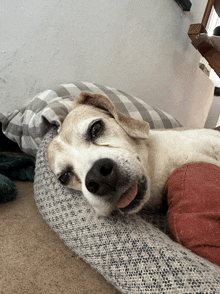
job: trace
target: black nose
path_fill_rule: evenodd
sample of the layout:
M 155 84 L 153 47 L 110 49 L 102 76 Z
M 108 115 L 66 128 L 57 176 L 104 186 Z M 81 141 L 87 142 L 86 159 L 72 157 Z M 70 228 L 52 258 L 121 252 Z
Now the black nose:
M 118 175 L 118 169 L 116 163 L 112 160 L 107 158 L 103 158 L 95 162 L 94 164 L 87 174 L 85 182 L 88 191 L 99 196 L 103 196 L 116 189 L 115 188 L 117 183 Z

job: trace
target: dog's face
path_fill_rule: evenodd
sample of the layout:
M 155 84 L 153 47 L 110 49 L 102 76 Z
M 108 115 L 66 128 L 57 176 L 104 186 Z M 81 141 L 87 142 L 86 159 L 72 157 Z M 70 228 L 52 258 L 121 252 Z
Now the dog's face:
M 59 181 L 66 187 L 82 191 L 84 195 L 99 215 L 108 216 L 114 209 L 119 209 L 123 212 L 128 213 L 135 213 L 140 210 L 147 201 L 149 197 L 149 187 L 150 183 L 148 175 L 147 166 L 148 157 L 146 141 L 149 133 L 149 126 L 146 122 L 137 120 L 126 116 L 118 112 L 110 100 L 105 96 L 88 92 L 82 92 L 75 102 L 75 107 L 68 115 L 64 121 L 60 133 L 51 142 L 48 149 L 48 157 L 49 165 Z

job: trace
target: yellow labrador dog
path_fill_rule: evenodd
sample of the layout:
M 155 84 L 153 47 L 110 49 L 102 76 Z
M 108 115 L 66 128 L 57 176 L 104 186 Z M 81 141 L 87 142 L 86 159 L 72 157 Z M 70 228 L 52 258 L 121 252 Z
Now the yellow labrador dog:
M 162 199 L 162 190 L 168 178 L 175 169 L 186 163 L 201 162 L 211 163 L 220 167 L 220 132 L 204 129 L 179 131 L 174 129 L 168 130 L 150 130 L 147 122 L 132 118 L 119 113 L 111 101 L 103 95 L 87 92 L 82 92 L 76 100 L 74 108 L 67 116 L 62 125 L 61 131 L 51 142 L 48 149 L 48 157 L 49 165 L 59 181 L 66 187 L 82 191 L 84 195 L 98 214 L 107 216 L 117 209 L 125 213 L 136 213 L 146 204 L 156 208 L 160 206 Z

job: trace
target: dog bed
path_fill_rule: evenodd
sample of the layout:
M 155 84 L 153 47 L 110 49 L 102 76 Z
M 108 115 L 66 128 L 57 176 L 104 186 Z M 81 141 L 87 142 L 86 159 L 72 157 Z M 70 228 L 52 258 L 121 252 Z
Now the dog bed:
M 53 123 L 58 126 L 52 128 L 52 119 L 47 129 L 47 133 L 39 145 L 40 146 L 37 152 L 34 189 L 35 187 L 35 199 L 39 210 L 45 220 L 66 244 L 71 249 L 87 262 L 123 293 L 215 293 L 220 292 L 220 271 L 219 267 L 196 255 L 170 239 L 165 214 L 150 214 L 143 211 L 138 215 L 127 217 L 123 217 L 117 213 L 112 217 L 107 218 L 98 216 L 80 192 L 67 189 L 58 182 L 48 165 L 46 153 L 49 144 L 56 135 L 62 118 Z M 137 118 L 143 118 L 151 123 L 151 128 L 172 127 L 180 126 L 178 122 L 169 115 L 159 110 L 152 108 L 140 100 L 120 91 L 107 87 L 81 83 L 76 83 L 70 90 L 77 86 L 77 90 L 92 90 L 107 95 L 116 105 L 120 111 Z M 46 105 L 47 111 L 51 112 L 50 103 Z M 63 88 L 59 93 L 66 93 Z M 47 122 L 51 119 L 50 114 Z
M 38 150 L 36 161 L 35 190 L 35 200 L 40 212 L 45 220 L 49 225 L 59 236 L 65 243 L 69 247 L 105 277 L 109 281 L 123 293 L 216 293 L 220 292 L 220 268 L 206 260 L 194 254 L 177 243 L 171 240 L 166 234 L 151 224 L 156 222 L 160 228 L 160 222 L 164 225 L 160 215 L 148 216 L 148 222 L 139 215 L 131 216 L 126 218 L 116 214 L 112 217 L 107 218 L 98 216 L 80 192 L 68 190 L 59 183 L 50 169 L 48 165 L 46 153 L 48 146 L 52 139 L 57 133 L 57 128 L 52 128 L 43 139 Z

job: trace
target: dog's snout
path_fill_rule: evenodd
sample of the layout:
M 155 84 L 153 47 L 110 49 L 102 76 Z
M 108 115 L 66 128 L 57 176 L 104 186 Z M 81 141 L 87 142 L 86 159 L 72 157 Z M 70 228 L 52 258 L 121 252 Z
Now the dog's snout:
M 89 171 L 86 177 L 85 183 L 88 190 L 90 192 L 99 196 L 103 196 L 109 193 L 109 191 L 115 190 L 116 185 L 118 176 L 118 169 L 116 163 L 112 160 L 108 158 L 104 158 L 95 162 L 91 169 Z

